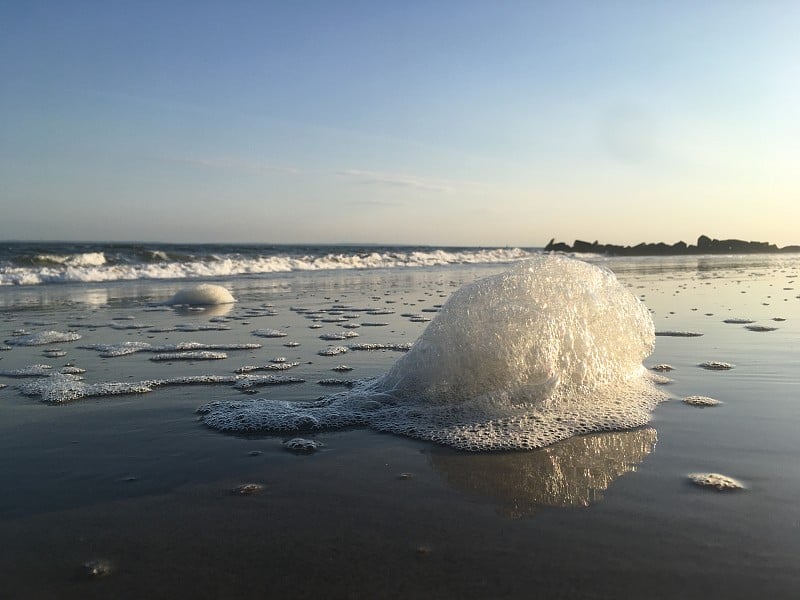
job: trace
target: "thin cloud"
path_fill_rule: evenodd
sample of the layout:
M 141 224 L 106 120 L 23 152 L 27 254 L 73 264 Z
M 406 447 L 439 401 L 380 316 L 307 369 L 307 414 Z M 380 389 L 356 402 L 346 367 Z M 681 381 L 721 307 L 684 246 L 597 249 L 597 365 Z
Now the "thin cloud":
M 424 178 L 402 174 L 385 173 L 351 169 L 338 172 L 337 175 L 349 179 L 351 182 L 366 185 L 376 185 L 392 187 L 405 187 L 441 193 L 448 193 L 453 191 L 453 187 L 452 183 L 444 181 Z
M 348 203 L 354 206 L 377 207 L 392 207 L 405 206 L 405 203 L 389 201 L 377 200 L 355 200 Z
M 177 162 L 210 169 L 231 170 L 253 172 L 266 172 L 296 174 L 300 172 L 298 168 L 287 166 L 228 158 L 181 157 L 172 159 Z

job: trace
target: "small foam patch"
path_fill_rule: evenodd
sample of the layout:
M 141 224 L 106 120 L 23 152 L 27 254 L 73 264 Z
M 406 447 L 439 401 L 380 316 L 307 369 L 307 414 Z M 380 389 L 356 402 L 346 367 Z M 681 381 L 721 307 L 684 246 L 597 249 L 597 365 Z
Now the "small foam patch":
M 692 406 L 699 407 L 709 407 L 721 405 L 721 401 L 706 396 L 696 395 L 684 397 L 683 402 Z
M 732 369 L 734 365 L 726 362 L 720 361 L 706 361 L 699 364 L 700 367 L 709 370 L 728 370 Z
M 36 333 L 15 336 L 5 342 L 13 346 L 34 346 L 75 341 L 81 339 L 81 335 L 75 332 L 62 332 L 49 330 Z
M 737 480 L 728 476 L 717 473 L 690 473 L 687 476 L 691 482 L 698 486 L 712 488 L 718 491 L 731 491 L 744 489 L 744 484 Z

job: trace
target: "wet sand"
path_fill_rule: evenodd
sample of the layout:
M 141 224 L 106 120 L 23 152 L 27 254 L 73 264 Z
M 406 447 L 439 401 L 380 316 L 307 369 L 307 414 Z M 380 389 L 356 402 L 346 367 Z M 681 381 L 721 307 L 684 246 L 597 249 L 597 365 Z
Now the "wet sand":
M 676 399 L 658 406 L 650 428 L 573 438 L 542 451 L 473 455 L 397 436 L 358 429 L 312 434 L 325 447 L 311 455 L 295 455 L 282 448 L 286 436 L 234 436 L 203 427 L 194 410 L 211 400 L 244 397 L 229 385 L 168 387 L 139 395 L 85 399 L 54 407 L 17 393 L 18 379 L 0 378 L 0 457 L 0 575 L 8 598 L 262 598 L 266 597 L 399 598 L 624 598 L 793 597 L 800 585 L 796 559 L 800 546 L 800 523 L 796 401 L 800 306 L 793 278 L 799 262 L 721 258 L 716 261 L 618 261 L 611 265 L 653 311 L 657 330 L 701 331 L 702 337 L 660 337 L 647 366 L 666 362 L 674 367 L 665 390 Z M 62 329 L 67 323 L 94 323 L 98 327 L 76 327 L 83 339 L 53 346 L 67 349 L 67 357 L 51 359 L 41 353 L 51 346 L 19 347 L 0 353 L 0 370 L 44 362 L 58 367 L 68 361 L 87 369 L 87 381 L 119 381 L 207 373 L 220 374 L 282 356 L 301 365 L 282 374 L 305 378 L 305 384 L 260 388 L 256 396 L 307 400 L 330 392 L 320 378 L 376 376 L 400 355 L 395 352 L 352 352 L 332 358 L 317 355 L 328 343 L 317 336 L 342 329 L 332 322 L 311 330 L 312 321 L 289 307 L 330 308 L 333 304 L 392 309 L 394 314 L 362 316 L 352 322 L 381 321 L 389 325 L 359 328 L 353 342 L 412 342 L 426 325 L 400 314 L 427 315 L 463 282 L 501 270 L 498 266 L 307 275 L 222 281 L 240 300 L 227 315 L 230 331 L 170 332 L 113 329 L 105 325 L 124 315 L 157 328 L 182 323 L 210 323 L 211 316 L 146 310 L 148 302 L 163 301 L 185 284 L 169 283 L 0 290 L 0 329 L 7 340 L 15 329 Z M 221 361 L 154 363 L 146 352 L 112 359 L 76 346 L 128 340 L 151 342 L 263 343 L 257 351 L 232 351 Z M 746 490 L 725 494 L 692 486 L 685 475 L 698 471 L 721 472 L 744 481 Z M 760 333 L 722 319 L 746 316 L 779 329 Z M 702 394 L 725 402 L 714 408 L 695 408 L 678 399 Z M 109 573 L 90 578 L 80 566 L 92 560 L 107 561 Z M 731 371 L 707 371 L 696 366 L 707 359 L 733 363 Z M 259 338 L 250 333 L 260 327 L 288 331 L 286 338 Z M 231 490 L 248 481 L 264 485 L 260 493 L 242 496 Z M 345 375 L 329 370 L 342 362 L 355 368 Z

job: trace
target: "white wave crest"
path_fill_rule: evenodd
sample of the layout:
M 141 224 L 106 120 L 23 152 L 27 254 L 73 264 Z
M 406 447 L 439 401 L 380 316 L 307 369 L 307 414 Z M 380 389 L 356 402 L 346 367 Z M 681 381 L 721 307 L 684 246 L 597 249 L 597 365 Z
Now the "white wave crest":
M 49 264 L 32 267 L 0 266 L 0 285 L 31 285 L 78 282 L 97 282 L 129 280 L 178 279 L 209 278 L 242 275 L 304 271 L 369 269 L 413 267 L 427 267 L 457 264 L 484 264 L 513 262 L 533 256 L 537 253 L 517 248 L 496 249 L 407 251 L 353 252 L 297 255 L 283 254 L 255 257 L 244 257 L 237 255 L 216 255 L 213 260 L 202 261 L 119 264 L 107 264 L 103 253 L 87 253 L 65 257 L 48 256 Z

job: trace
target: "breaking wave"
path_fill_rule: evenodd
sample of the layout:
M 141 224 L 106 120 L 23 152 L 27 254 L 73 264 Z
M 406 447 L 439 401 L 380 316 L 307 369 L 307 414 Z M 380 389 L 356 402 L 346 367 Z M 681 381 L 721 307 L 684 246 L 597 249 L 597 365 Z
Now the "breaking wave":
M 34 285 L 60 283 L 134 280 L 214 278 L 231 276 L 306 271 L 419 267 L 459 264 L 480 264 L 513 262 L 535 255 L 536 251 L 515 248 L 475 249 L 400 248 L 324 247 L 297 248 L 293 247 L 238 247 L 194 246 L 183 250 L 136 247 L 132 249 L 110 245 L 105 251 L 75 252 L 48 253 L 24 251 L 0 253 L 0 285 Z

